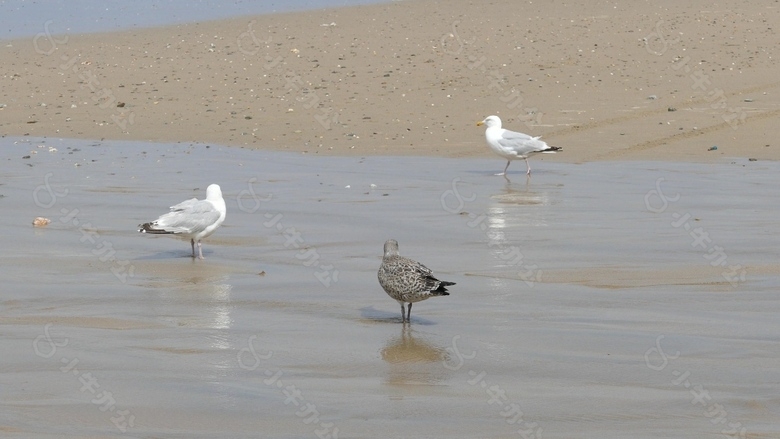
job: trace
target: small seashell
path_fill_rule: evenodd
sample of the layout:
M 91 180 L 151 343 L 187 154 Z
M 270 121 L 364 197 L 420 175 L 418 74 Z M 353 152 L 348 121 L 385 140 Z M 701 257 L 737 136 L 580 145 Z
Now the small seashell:
M 36 227 L 44 227 L 51 223 L 51 220 L 47 218 L 41 217 L 36 217 L 32 222 L 33 226 Z

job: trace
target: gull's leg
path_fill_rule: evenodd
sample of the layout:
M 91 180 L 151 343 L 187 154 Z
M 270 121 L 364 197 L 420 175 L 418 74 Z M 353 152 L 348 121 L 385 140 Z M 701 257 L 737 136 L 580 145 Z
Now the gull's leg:
M 527 175 L 529 175 L 531 174 L 531 170 L 530 165 L 526 157 L 525 160 L 527 167 Z
M 199 259 L 203 260 L 204 258 L 202 254 L 202 247 L 200 239 L 197 243 L 199 256 Z
M 196 257 L 195 250 L 195 243 L 194 239 L 191 239 L 192 253 L 192 257 L 194 258 Z
M 411 302 L 408 304 L 407 317 L 407 322 L 409 322 L 410 324 L 411 314 L 412 303 Z
M 508 160 L 504 170 L 502 173 L 494 174 L 497 175 L 503 175 L 505 176 L 509 166 L 511 162 L 512 161 Z
M 402 302 L 400 302 L 401 309 L 402 315 L 402 323 L 405 323 L 406 319 L 404 303 Z

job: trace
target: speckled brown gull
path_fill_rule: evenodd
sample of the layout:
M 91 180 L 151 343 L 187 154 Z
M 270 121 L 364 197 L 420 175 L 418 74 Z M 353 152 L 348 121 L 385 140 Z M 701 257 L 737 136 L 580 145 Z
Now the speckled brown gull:
M 384 244 L 384 253 L 383 260 L 378 272 L 378 281 L 387 294 L 401 305 L 403 323 L 410 321 L 412 303 L 421 301 L 434 296 L 444 296 L 449 295 L 446 286 L 456 285 L 454 282 L 440 281 L 433 276 L 432 271 L 422 264 L 411 259 L 399 256 L 398 241 L 391 239 Z M 403 307 L 408 302 L 408 308 Z
M 170 207 L 170 211 L 153 221 L 139 225 L 139 232 L 154 234 L 171 234 L 185 238 L 190 238 L 192 249 L 192 257 L 195 258 L 195 243 L 197 242 L 199 259 L 204 259 L 202 252 L 201 239 L 208 237 L 224 222 L 226 214 L 226 205 L 219 185 L 213 183 L 207 187 L 206 200 L 191 199 Z

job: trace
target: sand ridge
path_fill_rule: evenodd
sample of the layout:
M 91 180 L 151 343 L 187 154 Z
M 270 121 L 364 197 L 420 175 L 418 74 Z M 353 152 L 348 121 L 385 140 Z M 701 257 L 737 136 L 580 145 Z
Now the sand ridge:
M 4 42 L 1 48 L 0 129 L 3 134 L 161 141 L 192 141 L 259 148 L 342 155 L 434 155 L 451 157 L 490 156 L 482 131 L 473 124 L 491 113 L 501 116 L 507 128 L 543 137 L 566 152 L 543 159 L 573 161 L 645 159 L 708 161 L 723 157 L 780 158 L 770 130 L 780 111 L 774 60 L 778 45 L 776 6 L 764 2 L 724 4 L 714 10 L 703 2 L 629 2 L 606 5 L 582 0 L 560 4 L 498 0 L 487 6 L 477 2 L 425 0 L 314 11 L 268 15 L 103 34 L 55 36 L 48 40 L 30 38 Z

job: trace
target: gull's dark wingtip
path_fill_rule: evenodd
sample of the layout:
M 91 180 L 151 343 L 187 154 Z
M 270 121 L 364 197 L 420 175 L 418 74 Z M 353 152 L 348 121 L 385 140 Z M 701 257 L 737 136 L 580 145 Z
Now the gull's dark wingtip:
M 453 282 L 443 281 L 439 281 L 439 284 L 436 289 L 432 290 L 431 293 L 433 295 L 438 295 L 443 296 L 450 295 L 446 287 L 456 284 Z
M 139 227 L 138 232 L 142 233 L 159 234 L 172 234 L 173 232 L 166 231 L 166 230 L 159 229 L 155 229 L 152 223 L 143 223 L 145 224 L 141 224 L 137 227 Z

